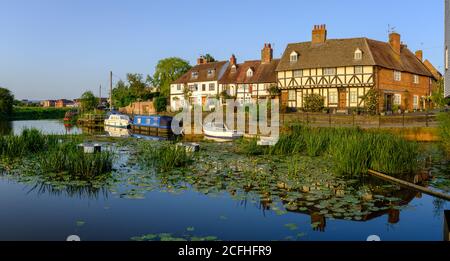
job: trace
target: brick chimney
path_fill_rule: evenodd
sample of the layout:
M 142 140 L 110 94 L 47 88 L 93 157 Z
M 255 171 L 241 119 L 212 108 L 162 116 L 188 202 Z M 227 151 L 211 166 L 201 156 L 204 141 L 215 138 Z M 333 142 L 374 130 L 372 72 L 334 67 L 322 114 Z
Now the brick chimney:
M 400 34 L 393 32 L 389 34 L 389 44 L 390 44 L 392 49 L 398 54 L 402 53 L 401 52 L 401 38 Z
M 326 42 L 327 38 L 327 34 L 326 25 L 324 24 L 320 25 L 315 25 L 312 32 L 312 44 L 321 44 Z
M 423 51 L 421 50 L 417 50 L 415 53 L 416 57 L 421 61 L 423 61 Z
M 200 56 L 197 60 L 197 65 L 206 64 L 207 62 L 206 58 L 204 56 Z
M 233 54 L 230 58 L 230 65 L 232 66 L 237 64 L 237 61 L 235 55 Z
M 264 47 L 261 51 L 261 63 L 266 64 L 271 62 L 273 58 L 273 50 L 270 43 L 266 43 L 265 42 Z

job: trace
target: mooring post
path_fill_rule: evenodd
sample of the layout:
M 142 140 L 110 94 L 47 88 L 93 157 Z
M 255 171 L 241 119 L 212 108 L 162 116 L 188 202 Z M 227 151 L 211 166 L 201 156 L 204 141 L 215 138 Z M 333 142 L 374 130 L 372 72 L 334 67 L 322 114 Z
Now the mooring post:
M 450 210 L 444 210 L 444 241 L 450 241 Z

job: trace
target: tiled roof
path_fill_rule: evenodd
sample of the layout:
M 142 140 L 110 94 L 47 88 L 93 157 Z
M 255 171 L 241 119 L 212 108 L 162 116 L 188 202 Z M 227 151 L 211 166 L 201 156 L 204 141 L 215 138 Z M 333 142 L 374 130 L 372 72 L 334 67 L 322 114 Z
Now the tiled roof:
M 224 73 L 224 75 L 220 81 L 221 84 L 242 83 L 252 84 L 253 83 L 276 83 L 276 74 L 275 70 L 280 60 L 278 59 L 274 59 L 269 63 L 263 63 L 259 60 L 245 61 L 244 63 L 238 64 L 234 73 L 230 65 Z M 247 72 L 250 67 L 253 71 L 253 76 L 247 78 Z
M 202 82 L 205 81 L 217 81 L 219 76 L 220 71 L 222 70 L 223 66 L 227 65 L 229 63 L 226 61 L 221 61 L 217 62 L 213 62 L 204 64 L 197 65 L 191 68 L 190 70 L 175 81 L 173 83 L 177 84 L 178 83 Z M 211 69 L 215 70 L 214 71 L 214 75 L 213 73 L 212 77 L 208 77 L 208 70 L 210 70 Z M 193 72 L 197 72 L 198 76 L 195 78 L 191 77 Z

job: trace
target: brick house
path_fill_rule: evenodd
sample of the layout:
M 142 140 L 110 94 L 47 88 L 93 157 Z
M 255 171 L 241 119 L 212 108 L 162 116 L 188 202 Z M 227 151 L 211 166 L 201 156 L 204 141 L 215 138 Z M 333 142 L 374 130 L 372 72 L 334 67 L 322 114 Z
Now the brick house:
M 431 93 L 432 84 L 436 79 L 422 60 L 423 52 L 418 50 L 414 55 L 401 41 L 400 33 L 390 33 L 388 42 L 379 41 L 366 38 L 327 39 L 327 30 L 325 25 L 315 25 L 312 34 L 312 41 L 289 44 L 286 49 L 276 70 L 277 74 L 278 86 L 281 90 L 281 105 L 288 107 L 302 109 L 305 96 L 315 93 L 324 97 L 324 106 L 334 111 L 341 112 L 347 112 L 351 109 L 364 107 L 364 97 L 371 88 L 377 90 L 380 96 L 379 111 L 391 111 L 395 108 L 406 110 L 426 108 L 426 99 Z
M 55 102 L 55 107 L 58 108 L 68 107 L 73 105 L 74 103 L 73 101 L 65 99 L 60 99 L 56 101 Z
M 256 60 L 246 61 L 238 65 L 235 55 L 230 58 L 230 64 L 221 80 L 219 82 L 224 90 L 228 90 L 229 93 L 236 97 L 236 100 L 242 104 L 251 102 L 253 100 L 259 100 L 268 98 L 269 94 L 268 90 L 272 85 L 276 85 L 276 74 L 275 70 L 280 59 L 273 59 L 273 50 L 271 44 L 266 43 L 261 51 L 261 60 Z

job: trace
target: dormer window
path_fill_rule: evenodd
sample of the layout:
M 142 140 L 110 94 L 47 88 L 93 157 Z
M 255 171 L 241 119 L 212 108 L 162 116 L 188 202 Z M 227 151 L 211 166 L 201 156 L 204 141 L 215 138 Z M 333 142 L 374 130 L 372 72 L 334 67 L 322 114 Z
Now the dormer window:
M 231 73 L 235 73 L 237 69 L 236 66 L 237 65 L 232 65 L 231 68 Z
M 290 62 L 297 62 L 298 60 L 298 53 L 294 51 L 290 54 Z
M 362 52 L 358 47 L 354 53 L 354 59 L 357 60 L 362 60 Z
M 198 77 L 198 72 L 195 71 L 191 73 L 191 78 L 193 79 L 197 79 Z
M 251 68 L 250 67 L 247 71 L 246 75 L 248 76 L 246 77 L 253 77 L 253 69 Z
M 209 79 L 210 78 L 214 77 L 215 71 L 214 69 L 210 69 L 207 71 L 207 75 Z

